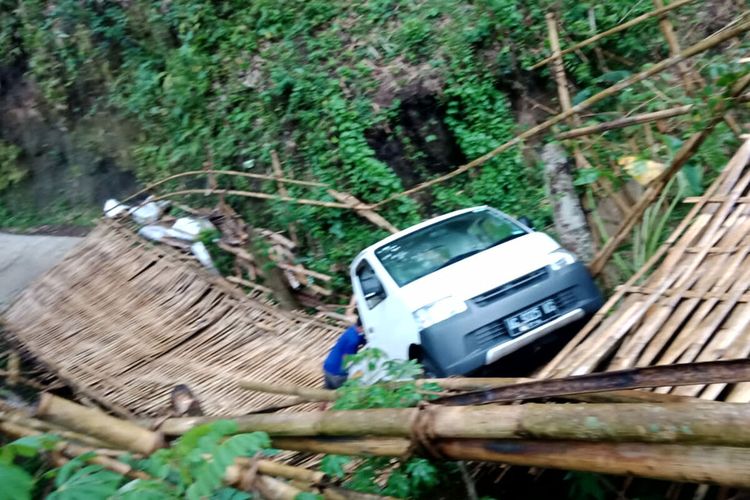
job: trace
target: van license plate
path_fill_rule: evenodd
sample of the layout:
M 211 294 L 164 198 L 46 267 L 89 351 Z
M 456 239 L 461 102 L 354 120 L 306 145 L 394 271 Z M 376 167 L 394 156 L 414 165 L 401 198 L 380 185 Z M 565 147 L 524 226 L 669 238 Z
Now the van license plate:
M 505 323 L 510 337 L 514 337 L 527 332 L 543 324 L 558 315 L 558 310 L 554 300 L 548 299 L 542 303 L 521 312 L 506 319 Z

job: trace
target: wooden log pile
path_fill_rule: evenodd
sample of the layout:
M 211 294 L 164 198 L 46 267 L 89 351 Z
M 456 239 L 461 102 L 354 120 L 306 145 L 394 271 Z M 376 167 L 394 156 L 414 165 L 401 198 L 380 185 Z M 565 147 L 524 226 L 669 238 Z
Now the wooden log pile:
M 413 455 L 439 460 L 463 460 L 621 475 L 740 488 L 750 488 L 750 407 L 745 404 L 700 401 L 693 398 L 649 393 L 642 399 L 630 388 L 724 381 L 750 380 L 750 360 L 658 367 L 635 371 L 546 380 L 480 379 L 454 379 L 421 381 L 417 384 L 443 384 L 446 396 L 409 408 L 253 414 L 234 418 L 237 433 L 262 431 L 270 435 L 274 448 L 299 452 L 362 456 L 379 456 L 402 460 Z M 148 477 L 116 459 L 118 449 L 145 456 L 198 425 L 220 419 L 206 416 L 177 417 L 146 421 L 125 421 L 46 393 L 31 411 L 0 410 L 0 432 L 13 437 L 53 432 L 64 438 L 55 449 L 62 461 L 92 450 L 96 452 L 92 461 L 130 477 Z M 258 492 L 263 498 L 293 498 L 302 491 L 322 493 L 325 498 L 353 498 L 340 485 L 318 471 L 246 456 L 225 471 L 225 484 Z M 305 401 L 337 399 L 336 392 L 245 382 L 240 384 L 250 390 L 295 394 Z M 597 402 L 579 402 L 596 393 L 603 397 Z M 380 382 L 393 385 L 409 382 Z

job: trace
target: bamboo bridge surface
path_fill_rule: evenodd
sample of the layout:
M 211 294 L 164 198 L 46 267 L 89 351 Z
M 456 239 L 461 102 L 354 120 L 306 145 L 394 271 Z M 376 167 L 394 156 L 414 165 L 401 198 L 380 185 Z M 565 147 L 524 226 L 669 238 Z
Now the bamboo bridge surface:
M 291 401 L 292 397 L 245 391 L 237 383 L 244 379 L 322 387 L 321 362 L 340 330 L 307 315 L 282 311 L 266 303 L 245 296 L 241 290 L 212 275 L 169 247 L 153 245 L 114 222 L 103 222 L 61 262 L 23 292 L 5 314 L 3 327 L 16 345 L 80 393 L 117 412 L 146 416 L 161 414 L 169 407 L 169 391 L 177 384 L 187 384 L 196 395 L 207 415 L 237 415 Z
M 24 291 L 6 313 L 3 326 L 13 342 L 78 392 L 118 412 L 147 416 L 161 414 L 168 406 L 168 393 L 175 384 L 187 384 L 196 394 L 208 415 L 237 415 L 290 402 L 290 397 L 242 390 L 237 382 L 243 379 L 314 387 L 321 385 L 321 362 L 340 330 L 305 314 L 282 312 L 267 303 L 247 297 L 242 291 L 208 272 L 169 247 L 152 245 L 117 223 L 106 221 L 100 225 L 58 265 Z M 750 178 L 750 141 L 745 142 L 704 196 L 692 200 L 693 209 L 647 264 L 612 296 L 605 306 L 540 373 L 545 378 L 651 365 L 742 358 L 750 356 Z M 658 389 L 662 392 L 741 402 L 750 401 L 750 384 L 716 385 Z
M 604 306 L 577 335 L 538 375 L 547 378 L 654 365 L 746 358 L 750 355 L 750 224 L 750 139 L 740 148 L 716 180 L 701 197 L 685 200 L 693 204 L 691 211 L 653 257 L 625 285 L 620 286 Z M 737 402 L 750 402 L 750 383 L 733 385 L 719 384 L 656 389 L 660 392 Z

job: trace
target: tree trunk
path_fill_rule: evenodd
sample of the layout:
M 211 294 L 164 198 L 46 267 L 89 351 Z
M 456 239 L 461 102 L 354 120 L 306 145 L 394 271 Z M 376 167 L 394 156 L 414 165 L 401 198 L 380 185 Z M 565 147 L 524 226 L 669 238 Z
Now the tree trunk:
M 567 157 L 562 147 L 556 143 L 550 143 L 543 148 L 542 157 L 545 164 L 545 176 L 553 206 L 555 228 L 562 246 L 573 252 L 582 260 L 586 262 L 590 261 L 594 253 L 594 246 L 591 233 L 587 223 L 586 217 L 575 189 Z

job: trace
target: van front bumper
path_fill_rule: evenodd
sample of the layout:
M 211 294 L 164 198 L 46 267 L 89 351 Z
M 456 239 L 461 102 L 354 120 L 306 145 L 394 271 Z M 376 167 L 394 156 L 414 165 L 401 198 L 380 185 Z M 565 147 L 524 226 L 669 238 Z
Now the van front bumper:
M 538 279 L 533 283 L 491 301 L 471 299 L 467 303 L 467 311 L 420 331 L 422 346 L 438 376 L 445 376 L 466 374 L 493 362 L 574 322 L 590 316 L 600 308 L 604 300 L 584 264 L 577 262 L 560 270 L 547 272 L 543 279 Z M 505 324 L 505 319 L 547 300 L 554 300 L 558 310 L 557 316 L 531 330 L 511 337 Z

